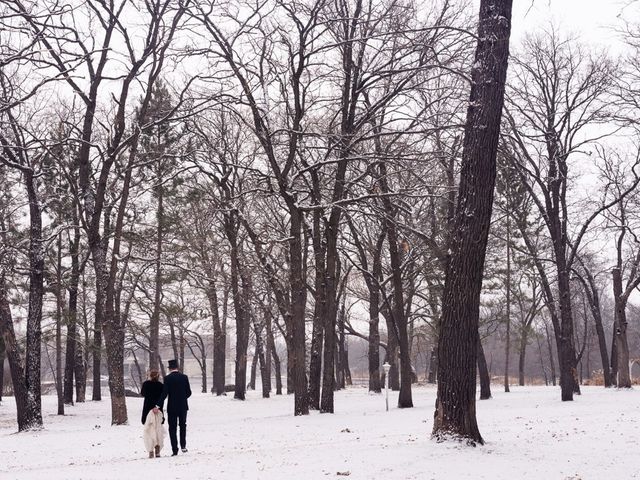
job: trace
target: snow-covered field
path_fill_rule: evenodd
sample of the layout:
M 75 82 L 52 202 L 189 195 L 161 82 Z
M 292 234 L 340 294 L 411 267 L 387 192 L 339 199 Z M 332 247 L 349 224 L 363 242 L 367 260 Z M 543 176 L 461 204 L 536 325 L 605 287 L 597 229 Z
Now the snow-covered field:
M 573 402 L 561 403 L 559 389 L 550 387 L 512 387 L 512 393 L 505 394 L 494 385 L 494 399 L 478 402 L 478 420 L 487 445 L 475 448 L 454 444 L 439 444 L 430 440 L 435 388 L 419 387 L 414 390 L 414 409 L 384 411 L 384 396 L 369 395 L 365 389 L 354 388 L 336 394 L 337 414 L 331 415 L 313 413 L 307 417 L 292 417 L 292 397 L 275 397 L 264 401 L 253 391 L 246 402 L 197 393 L 191 398 L 188 422 L 188 453 L 171 458 L 168 437 L 162 458 L 148 459 L 143 447 L 139 417 L 142 401 L 129 398 L 130 426 L 111 427 L 109 399 L 67 407 L 67 417 L 56 417 L 56 399 L 52 395 L 43 399 L 46 426 L 43 431 L 17 434 L 13 399 L 6 399 L 0 406 L 0 479 L 191 479 L 277 479 L 308 480 L 330 478 L 368 479 L 511 479 L 640 479 L 640 391 L 605 390 L 601 387 L 585 387 L 582 395 Z M 390 404 L 395 404 L 396 394 L 390 392 Z

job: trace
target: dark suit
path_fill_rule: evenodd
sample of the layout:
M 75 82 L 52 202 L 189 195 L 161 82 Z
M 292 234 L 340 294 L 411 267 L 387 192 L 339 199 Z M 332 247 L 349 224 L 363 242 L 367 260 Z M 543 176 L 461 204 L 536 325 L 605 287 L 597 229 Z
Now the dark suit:
M 165 400 L 168 396 L 167 408 L 169 428 L 169 434 L 173 453 L 178 453 L 177 430 L 178 421 L 180 426 L 180 448 L 186 448 L 186 420 L 188 408 L 188 403 L 187 399 L 191 396 L 191 391 L 189 381 L 187 376 L 177 371 L 173 371 L 164 378 L 164 387 L 157 406 L 162 409 Z

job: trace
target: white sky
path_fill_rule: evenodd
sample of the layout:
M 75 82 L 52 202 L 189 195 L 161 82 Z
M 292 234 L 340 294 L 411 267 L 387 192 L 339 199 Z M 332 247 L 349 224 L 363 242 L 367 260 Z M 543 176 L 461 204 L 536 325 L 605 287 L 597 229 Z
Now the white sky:
M 620 50 L 621 46 L 616 33 L 612 27 L 621 27 L 623 18 L 629 21 L 637 20 L 639 0 L 514 0 L 512 22 L 512 37 L 515 46 L 524 34 L 533 32 L 539 28 L 547 28 L 551 19 L 561 32 L 574 33 L 584 42 L 596 44 L 610 49 L 612 54 Z

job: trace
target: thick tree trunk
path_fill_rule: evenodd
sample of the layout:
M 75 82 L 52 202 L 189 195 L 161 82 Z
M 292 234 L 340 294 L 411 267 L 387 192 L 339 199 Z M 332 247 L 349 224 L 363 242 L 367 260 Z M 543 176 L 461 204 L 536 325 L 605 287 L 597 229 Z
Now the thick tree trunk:
M 36 184 L 36 179 L 31 170 L 22 171 L 29 200 L 29 220 L 30 224 L 29 235 L 29 302 L 27 314 L 26 333 L 25 382 L 27 397 L 27 404 L 25 410 L 28 428 L 42 428 L 41 390 L 41 337 L 42 311 L 44 292 L 44 240 L 42 236 L 42 219 Z
M 380 297 L 378 289 L 376 285 L 369 293 L 369 324 L 368 347 L 369 392 L 380 393 L 382 389 L 380 371 L 380 355 L 379 346 L 380 342 L 379 325 L 379 307 Z
M 240 272 L 239 257 L 236 249 L 236 270 L 239 277 L 241 291 L 238 292 L 238 297 L 239 302 L 236 306 L 236 349 L 235 370 L 234 374 L 235 378 L 235 386 L 234 399 L 244 400 L 246 395 L 247 375 L 247 355 L 249 335 L 250 319 L 249 303 L 251 296 L 251 287 L 248 279 Z M 234 300 L 236 294 L 234 291 Z
M 631 381 L 629 365 L 629 349 L 627 335 L 626 300 L 623 296 L 623 289 L 621 272 L 619 268 L 612 269 L 615 310 L 615 330 L 614 341 L 616 345 L 617 361 L 617 388 L 631 388 Z
M 29 398 L 25 381 L 25 369 L 23 360 L 16 340 L 12 317 L 6 289 L 4 273 L 0 272 L 0 330 L 9 364 L 16 407 L 18 430 L 23 431 L 28 430 L 34 427 L 34 420 L 31 414 L 36 408 L 33 404 L 33 400 Z
M 490 224 L 496 172 L 496 156 L 508 58 L 512 0 L 481 0 L 478 41 L 472 75 L 471 92 L 464 137 L 459 191 L 450 247 L 451 254 L 446 270 L 442 318 L 439 335 L 438 386 L 433 434 L 436 439 L 443 440 L 452 437 L 466 440 L 471 443 L 484 443 L 477 426 L 475 403 L 479 305 L 488 233 Z
M 559 358 L 560 375 L 561 397 L 562 401 L 572 401 L 574 393 L 580 394 L 580 391 L 577 376 L 577 361 L 573 339 L 573 317 L 571 301 L 571 295 L 569 275 L 564 256 L 564 249 L 561 249 L 562 255 L 559 250 L 556 256 L 556 262 L 558 273 L 558 286 L 560 309 L 561 328 L 559 341 L 560 345 L 558 354 Z
M 306 284 L 302 237 L 302 230 L 303 224 L 301 214 L 298 210 L 296 205 L 290 205 L 289 211 L 290 215 L 290 230 L 289 251 L 290 265 L 291 311 L 287 323 L 290 327 L 291 343 L 290 354 L 288 360 L 288 372 L 290 372 L 291 382 L 294 392 L 294 415 L 307 415 L 309 411 L 308 392 L 306 370 L 306 342 L 305 319 L 307 288 Z

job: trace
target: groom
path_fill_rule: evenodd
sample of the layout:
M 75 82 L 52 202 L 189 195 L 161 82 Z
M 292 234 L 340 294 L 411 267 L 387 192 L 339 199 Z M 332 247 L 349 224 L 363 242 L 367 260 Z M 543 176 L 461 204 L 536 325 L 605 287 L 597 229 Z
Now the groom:
M 176 360 L 169 360 L 168 365 L 170 372 L 164 379 L 164 384 L 163 391 L 154 412 L 162 409 L 165 400 L 168 396 L 168 404 L 167 408 L 169 428 L 169 433 L 172 449 L 172 456 L 178 455 L 177 426 L 179 422 L 180 430 L 180 446 L 183 453 L 187 453 L 186 442 L 186 420 L 188 408 L 188 404 L 187 400 L 191 395 L 191 391 L 188 377 L 178 371 L 178 365 Z

